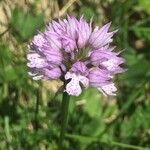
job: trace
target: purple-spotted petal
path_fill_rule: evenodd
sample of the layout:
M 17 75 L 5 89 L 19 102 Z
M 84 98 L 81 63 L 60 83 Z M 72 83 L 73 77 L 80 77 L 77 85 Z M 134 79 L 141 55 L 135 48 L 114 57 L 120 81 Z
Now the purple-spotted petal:
M 29 61 L 27 64 L 28 67 L 33 68 L 42 68 L 48 66 L 48 64 L 45 59 L 40 56 L 39 54 L 35 53 L 29 53 L 27 56 L 27 58 Z
M 110 95 L 113 96 L 117 94 L 115 93 L 117 90 L 117 89 L 114 84 L 115 83 L 110 83 L 105 85 L 104 85 L 98 88 L 99 92 L 100 91 L 105 95 Z
M 69 95 L 78 96 L 80 95 L 82 91 L 80 86 L 79 83 L 78 76 L 77 76 L 73 73 L 67 72 L 67 74 L 65 76 L 66 81 L 67 79 L 71 79 L 71 81 L 66 85 L 66 89 L 65 90 Z
M 102 65 L 108 69 L 110 71 L 116 73 L 120 73 L 124 71 L 124 69 L 122 69 L 119 65 L 123 63 L 124 62 L 123 59 L 115 58 L 117 59 L 110 59 L 106 61 L 102 62 Z
M 74 74 L 76 73 L 67 72 L 65 76 L 65 78 L 66 80 L 71 79 L 69 83 L 66 85 L 66 89 L 65 90 L 69 95 L 78 96 L 81 94 L 82 90 L 80 85 L 80 81 L 82 83 L 84 87 L 87 87 L 89 85 L 89 81 L 88 78 L 85 77 L 80 75 Z
M 38 47 L 42 47 L 45 42 L 46 42 L 44 38 L 41 34 L 37 34 L 39 35 L 34 36 L 32 43 L 36 46 Z

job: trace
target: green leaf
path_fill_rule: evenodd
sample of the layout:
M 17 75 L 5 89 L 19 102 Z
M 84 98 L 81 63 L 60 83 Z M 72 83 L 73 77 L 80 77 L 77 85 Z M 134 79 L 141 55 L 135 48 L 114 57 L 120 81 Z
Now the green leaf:
M 22 40 L 27 40 L 34 35 L 37 31 L 38 30 L 42 28 L 44 24 L 44 22 L 43 18 L 44 18 L 42 14 L 39 14 L 35 15 L 29 12 L 30 13 L 26 13 L 19 9 L 14 9 L 12 13 L 11 23 L 12 27 L 12 30 L 13 34 L 18 36 L 19 39 L 21 37 Z
M 11 51 L 7 45 L 1 42 L 0 45 L 0 66 L 1 68 L 5 66 L 6 65 L 10 64 L 12 59 Z
M 104 129 L 105 128 L 105 124 L 103 120 L 102 111 L 101 95 L 99 91 L 97 89 L 91 88 L 87 88 L 89 89 L 84 90 L 80 96 L 79 97 L 75 97 L 71 100 L 74 101 L 75 101 L 75 103 L 80 101 L 84 101 L 84 103 L 81 108 L 84 115 L 82 117 L 79 115 L 78 117 L 81 117 L 81 118 L 80 119 L 82 123 L 85 123 L 84 128 L 82 128 L 82 133 L 84 134 L 96 136 L 100 134 Z M 88 118 L 88 123 L 86 123 L 87 120 L 86 115 L 89 119 Z M 77 113 L 76 111 L 73 113 Z M 75 104 L 74 107 L 76 106 Z M 85 116 L 85 121 L 84 119 Z
M 133 26 L 132 29 L 137 37 L 138 37 L 142 39 L 148 40 L 149 42 L 150 38 L 150 28 L 149 27 L 137 26 Z
M 150 14 L 150 0 L 138 0 L 138 5 L 141 10 L 143 10 L 149 14 Z
M 83 93 L 79 98 L 81 100 L 86 100 L 86 102 L 83 108 L 85 112 L 87 112 L 89 116 L 94 117 L 92 118 L 96 118 L 100 116 L 102 112 L 101 101 L 100 94 L 98 90 L 93 88 L 88 88 L 90 89 L 85 90 Z
M 81 6 L 80 13 L 84 15 L 86 19 L 90 19 L 94 14 L 94 11 L 91 7 L 87 6 L 83 6 L 82 8 Z
M 12 66 L 9 66 L 5 67 L 5 70 L 3 75 L 5 76 L 3 77 L 7 83 L 9 81 L 16 80 L 18 78 L 17 73 L 16 73 L 14 68 Z
M 137 135 L 139 131 L 140 133 L 142 129 L 143 134 L 146 134 L 147 130 L 148 131 L 150 124 L 149 116 L 150 110 L 149 111 L 150 104 L 149 102 L 149 105 L 146 106 L 145 103 L 143 107 L 140 105 L 138 105 L 133 115 L 126 119 L 128 120 L 126 121 L 122 124 L 121 123 L 121 127 L 122 133 L 121 131 L 122 137 L 127 138 L 129 138 Z M 150 100 L 146 99 L 145 102 Z

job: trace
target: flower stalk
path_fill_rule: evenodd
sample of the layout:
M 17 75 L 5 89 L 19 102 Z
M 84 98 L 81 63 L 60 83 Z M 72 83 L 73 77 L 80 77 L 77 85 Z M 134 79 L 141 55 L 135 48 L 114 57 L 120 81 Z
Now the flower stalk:
M 63 95 L 61 109 L 61 116 L 62 114 L 61 119 L 61 128 L 59 140 L 58 147 L 59 150 L 62 150 L 63 148 L 63 143 L 65 135 L 66 126 L 67 126 L 68 117 L 69 103 L 70 96 L 65 92 L 64 91 Z

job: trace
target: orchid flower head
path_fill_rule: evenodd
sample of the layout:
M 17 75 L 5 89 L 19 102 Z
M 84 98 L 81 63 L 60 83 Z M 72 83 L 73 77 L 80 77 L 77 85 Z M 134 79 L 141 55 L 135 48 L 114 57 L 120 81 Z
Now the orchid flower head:
M 101 27 L 96 27 L 92 30 L 92 18 L 90 22 L 86 21 L 82 15 L 79 19 L 68 15 L 66 19 L 58 19 L 58 21 L 51 21 L 46 27 L 45 31 L 41 32 L 34 36 L 28 47 L 29 50 L 27 56 L 27 65 L 29 68 L 29 75 L 35 80 L 45 79 L 48 80 L 56 80 L 61 79 L 64 83 L 64 91 L 73 96 L 78 96 L 82 93 L 82 89 L 90 86 L 96 88 L 105 95 L 115 95 L 117 90 L 113 81 L 115 74 L 121 73 L 125 71 L 120 65 L 126 61 L 120 57 L 120 53 L 114 51 L 115 47 L 110 46 L 113 40 L 113 35 L 119 30 L 111 31 L 110 33 L 109 29 L 112 23 L 110 22 Z

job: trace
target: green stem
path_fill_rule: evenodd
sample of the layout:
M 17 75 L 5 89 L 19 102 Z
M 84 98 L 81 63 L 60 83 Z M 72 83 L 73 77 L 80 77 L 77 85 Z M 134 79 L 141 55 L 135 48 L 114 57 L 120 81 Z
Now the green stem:
M 11 137 L 9 123 L 9 117 L 7 116 L 4 118 L 5 128 L 6 139 L 8 146 L 8 150 L 12 150 L 11 141 Z
M 37 94 L 36 101 L 35 116 L 35 132 L 37 132 L 38 128 L 38 120 L 39 108 L 39 104 L 41 97 L 41 92 L 38 88 L 37 90 Z
M 63 148 L 63 141 L 65 136 L 65 132 L 67 124 L 68 116 L 69 102 L 70 96 L 65 92 L 64 91 L 62 100 L 61 113 L 62 117 L 61 118 L 61 128 L 60 135 L 59 139 L 58 150 L 62 150 Z

